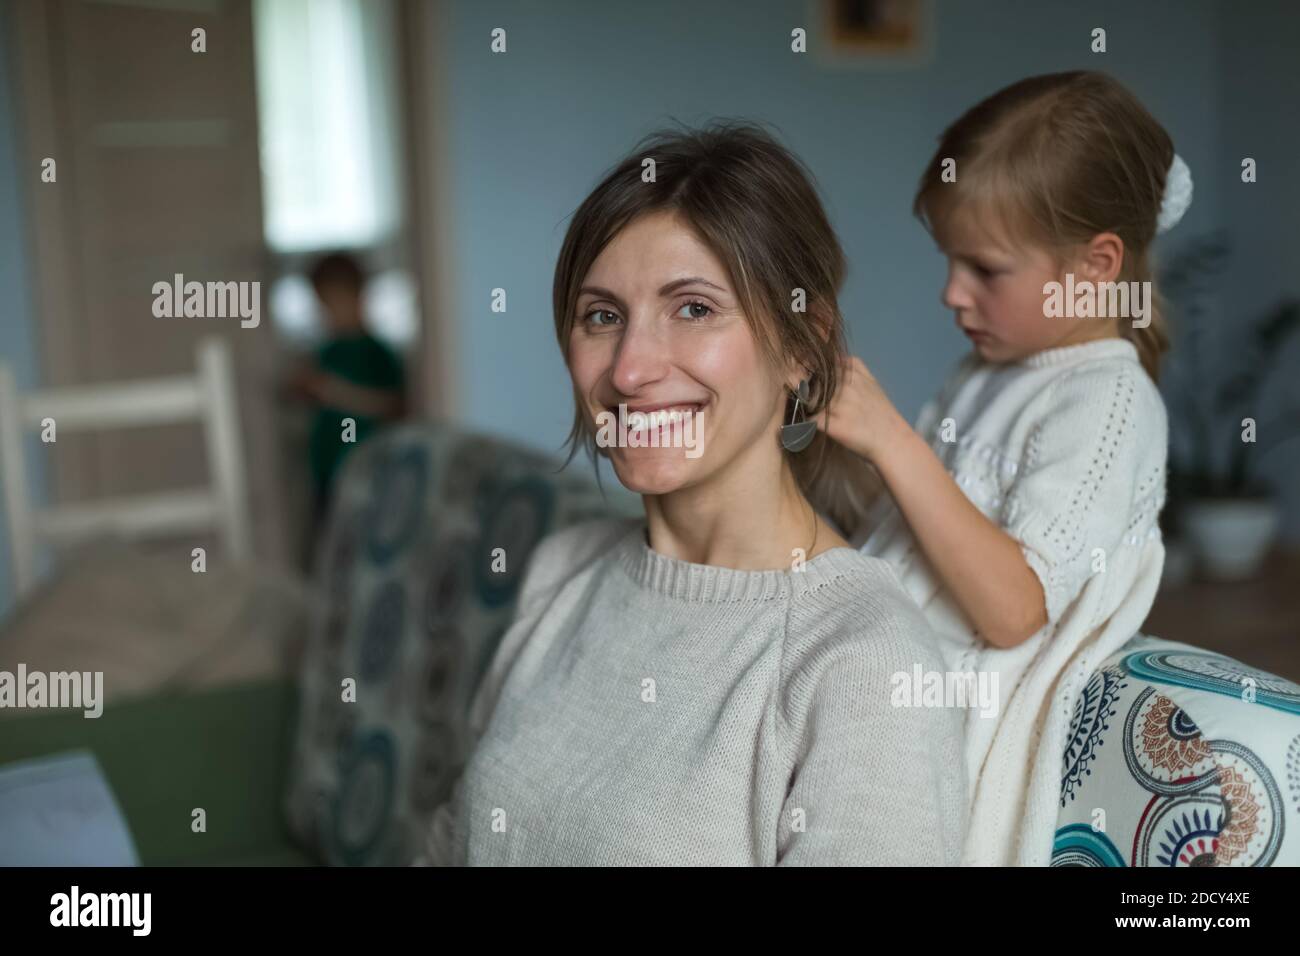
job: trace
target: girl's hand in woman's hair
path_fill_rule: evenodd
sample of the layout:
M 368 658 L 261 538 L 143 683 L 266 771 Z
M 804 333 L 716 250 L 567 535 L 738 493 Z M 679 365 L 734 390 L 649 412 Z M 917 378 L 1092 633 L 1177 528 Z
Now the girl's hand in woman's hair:
M 878 463 L 896 438 L 911 433 L 910 425 L 902 417 L 861 359 L 854 355 L 843 359 L 838 390 L 826 408 L 816 415 L 818 427 L 840 444 L 874 463 Z

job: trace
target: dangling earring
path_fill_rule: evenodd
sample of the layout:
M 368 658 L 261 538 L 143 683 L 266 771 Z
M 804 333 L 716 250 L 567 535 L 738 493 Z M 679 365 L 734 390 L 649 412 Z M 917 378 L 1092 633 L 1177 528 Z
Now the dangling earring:
M 795 407 L 792 413 L 792 422 L 782 426 L 780 437 L 782 446 L 785 450 L 796 453 L 806 449 L 816 435 L 816 421 L 806 419 L 797 421 L 800 411 L 800 404 L 808 402 L 809 388 L 808 379 L 801 379 L 795 393 Z

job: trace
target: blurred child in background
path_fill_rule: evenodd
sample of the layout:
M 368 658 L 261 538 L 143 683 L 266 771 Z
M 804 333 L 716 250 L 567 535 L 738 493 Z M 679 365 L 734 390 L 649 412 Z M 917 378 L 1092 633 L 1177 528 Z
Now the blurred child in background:
M 326 330 L 325 339 L 312 357 L 289 381 L 293 392 L 315 405 L 309 434 L 309 454 L 313 488 L 313 542 L 317 537 L 328 511 L 335 479 L 347 454 L 384 424 L 404 416 L 406 409 L 403 366 L 396 353 L 366 330 L 363 312 L 364 272 L 355 258 L 347 253 L 337 252 L 323 256 L 310 271 L 310 280 L 322 306 Z

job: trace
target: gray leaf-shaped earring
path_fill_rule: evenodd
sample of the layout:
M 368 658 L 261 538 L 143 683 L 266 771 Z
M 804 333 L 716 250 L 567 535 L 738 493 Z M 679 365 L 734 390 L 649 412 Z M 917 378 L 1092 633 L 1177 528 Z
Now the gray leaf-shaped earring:
M 808 379 L 802 379 L 795 394 L 795 406 L 793 410 L 791 423 L 782 426 L 780 436 L 782 446 L 785 450 L 796 453 L 805 449 L 812 442 L 817 430 L 815 421 L 806 419 L 797 422 L 800 412 L 800 404 L 807 404 L 809 392 Z

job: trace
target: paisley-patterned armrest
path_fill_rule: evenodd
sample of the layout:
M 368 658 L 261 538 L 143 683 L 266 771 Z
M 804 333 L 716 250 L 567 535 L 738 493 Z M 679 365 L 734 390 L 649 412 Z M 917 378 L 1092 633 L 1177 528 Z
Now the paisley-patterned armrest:
M 1064 760 L 1061 798 L 1052 863 L 1063 866 L 1254 866 L 1300 865 L 1300 685 L 1225 657 L 1182 644 L 1140 635 L 1103 663 L 1093 675 L 1077 707 Z

